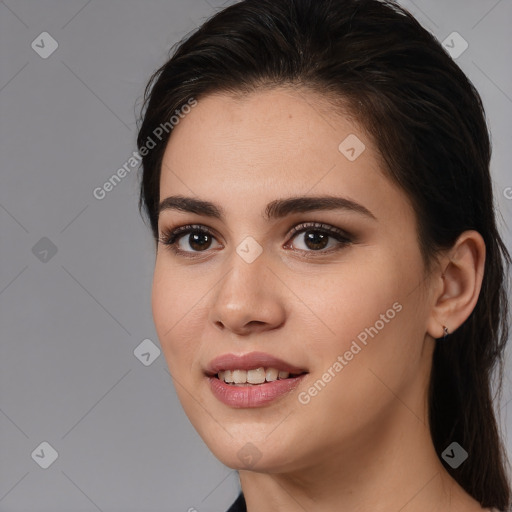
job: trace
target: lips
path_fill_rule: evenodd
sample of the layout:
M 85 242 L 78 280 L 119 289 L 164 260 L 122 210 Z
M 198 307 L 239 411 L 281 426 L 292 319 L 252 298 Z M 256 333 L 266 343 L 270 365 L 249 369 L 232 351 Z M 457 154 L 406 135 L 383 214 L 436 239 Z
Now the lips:
M 213 359 L 208 365 L 204 373 L 212 393 L 222 403 L 232 408 L 254 408 L 267 406 L 279 399 L 283 399 L 297 388 L 306 376 L 308 372 L 304 369 L 268 354 L 260 352 L 252 352 L 244 355 L 225 354 Z M 250 380 L 256 380 L 260 382 L 253 384 L 245 381 L 248 374 Z M 266 378 L 268 373 L 269 381 L 261 379 L 264 369 Z M 261 374 L 259 379 L 254 377 L 253 373 Z M 272 380 L 276 372 L 278 376 L 277 380 Z M 244 382 L 236 383 L 235 380 Z
M 262 367 L 267 368 L 274 368 L 280 371 L 295 375 L 299 375 L 308 372 L 304 369 L 268 354 L 261 352 L 252 352 L 250 353 L 241 355 L 231 354 L 224 354 L 213 359 L 207 366 L 205 370 L 205 374 L 210 377 L 215 376 L 220 372 L 228 370 L 254 370 Z

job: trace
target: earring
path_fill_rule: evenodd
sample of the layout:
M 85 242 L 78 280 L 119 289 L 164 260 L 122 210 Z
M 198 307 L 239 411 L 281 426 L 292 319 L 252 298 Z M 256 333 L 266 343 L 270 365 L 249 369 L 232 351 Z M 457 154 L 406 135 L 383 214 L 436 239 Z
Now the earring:
M 449 333 L 449 331 L 447 327 L 443 325 L 443 340 L 446 339 L 446 338 Z

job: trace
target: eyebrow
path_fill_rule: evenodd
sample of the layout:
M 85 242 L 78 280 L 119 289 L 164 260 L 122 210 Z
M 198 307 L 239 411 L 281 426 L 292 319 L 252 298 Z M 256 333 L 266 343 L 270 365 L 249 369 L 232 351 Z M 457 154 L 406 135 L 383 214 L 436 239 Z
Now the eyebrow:
M 264 219 L 268 221 L 282 218 L 293 213 L 301 213 L 320 210 L 336 210 L 336 209 L 355 212 L 376 220 L 376 217 L 364 206 L 350 199 L 341 197 L 325 195 L 327 196 L 301 196 L 275 200 L 268 203 L 265 210 Z M 158 212 L 159 214 L 167 210 L 174 210 L 192 213 L 221 220 L 224 218 L 224 210 L 221 206 L 209 201 L 179 195 L 167 197 L 160 202 Z

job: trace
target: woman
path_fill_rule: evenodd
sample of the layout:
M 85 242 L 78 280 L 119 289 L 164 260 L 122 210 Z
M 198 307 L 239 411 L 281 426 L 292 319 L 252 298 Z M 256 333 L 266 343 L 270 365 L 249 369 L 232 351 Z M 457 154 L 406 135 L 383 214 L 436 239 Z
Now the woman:
M 454 511 L 509 510 L 510 498 L 506 459 L 493 409 L 490 382 L 495 370 L 500 370 L 507 337 L 505 275 L 510 258 L 496 228 L 489 171 L 490 145 L 482 104 L 477 91 L 436 40 L 407 12 L 393 3 L 374 0 L 245 0 L 221 11 L 180 44 L 170 60 L 155 73 L 148 84 L 138 141 L 143 167 L 140 204 L 149 219 L 156 245 L 152 303 L 156 330 L 184 411 L 217 459 L 239 471 L 242 493 L 230 511 Z

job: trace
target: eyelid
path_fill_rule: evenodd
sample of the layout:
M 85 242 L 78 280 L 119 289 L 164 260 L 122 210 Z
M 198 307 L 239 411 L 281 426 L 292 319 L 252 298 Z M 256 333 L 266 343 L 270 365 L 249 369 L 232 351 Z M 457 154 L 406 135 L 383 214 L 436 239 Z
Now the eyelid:
M 162 242 L 167 241 L 167 237 L 172 237 L 174 240 L 183 234 L 186 234 L 193 231 L 197 231 L 207 233 L 213 236 L 217 237 L 215 231 L 211 228 L 207 226 L 200 224 L 189 224 L 180 226 L 177 227 L 163 228 L 160 236 L 158 241 Z
M 336 235 L 347 240 L 348 241 L 353 240 L 354 236 L 347 232 L 337 227 L 332 225 L 314 221 L 308 221 L 299 224 L 295 226 L 290 230 L 286 236 L 286 238 L 292 237 L 301 232 L 309 230 L 315 230 L 324 231 L 330 234 L 335 238 Z
M 187 251 L 183 251 L 177 248 L 177 242 L 181 237 L 194 232 L 199 232 L 207 234 L 213 237 L 218 242 L 218 236 L 215 230 L 207 226 L 200 224 L 188 224 L 175 227 L 162 228 L 161 233 L 158 239 L 158 242 L 171 249 L 177 254 L 201 254 L 201 251 Z M 202 251 L 202 252 L 206 253 L 208 251 Z

